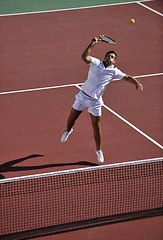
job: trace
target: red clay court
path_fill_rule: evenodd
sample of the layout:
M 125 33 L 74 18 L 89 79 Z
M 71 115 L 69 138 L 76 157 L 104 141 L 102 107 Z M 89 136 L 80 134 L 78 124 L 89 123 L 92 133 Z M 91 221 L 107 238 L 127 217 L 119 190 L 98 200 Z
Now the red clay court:
M 81 59 L 81 54 L 92 38 L 102 33 L 108 35 L 118 43 L 114 46 L 99 42 L 91 53 L 94 56 L 102 60 L 106 51 L 113 49 L 118 53 L 116 66 L 126 73 L 136 77 L 144 85 L 144 91 L 136 91 L 134 86 L 123 81 L 116 81 L 108 85 L 103 97 L 104 102 L 102 122 L 102 147 L 105 159 L 104 165 L 108 164 L 158 158 L 162 158 L 163 153 L 162 116 L 162 35 L 162 11 L 163 7 L 161 1 L 149 1 L 149 2 L 126 4 L 72 10 L 9 16 L 0 17 L 1 27 L 1 42 L 2 46 L 1 63 L 0 105 L 1 111 L 1 149 L 0 158 L 1 170 L 0 174 L 2 179 L 87 167 L 98 165 L 95 152 L 95 148 L 90 117 L 87 111 L 83 112 L 75 125 L 73 133 L 65 144 L 61 143 L 60 139 L 65 128 L 68 115 L 80 86 L 86 79 L 89 67 Z M 101 239 L 120 239 L 137 239 L 160 240 L 162 235 L 162 216 L 129 222 L 121 223 L 44 237 L 43 239 Z M 130 23 L 131 18 L 136 20 L 135 24 Z

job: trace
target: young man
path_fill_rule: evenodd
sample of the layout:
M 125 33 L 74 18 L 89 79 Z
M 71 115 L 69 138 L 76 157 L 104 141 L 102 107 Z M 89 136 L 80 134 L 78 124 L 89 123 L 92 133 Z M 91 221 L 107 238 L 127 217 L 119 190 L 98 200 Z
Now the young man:
M 134 84 L 135 84 L 137 90 L 138 89 L 143 90 L 143 85 L 134 78 L 120 71 L 118 68 L 114 67 L 114 65 L 117 55 L 114 51 L 107 52 L 105 56 L 103 61 L 98 60 L 100 59 L 95 58 L 90 55 L 93 48 L 98 42 L 98 38 L 94 37 L 88 47 L 85 50 L 82 55 L 82 58 L 85 63 L 90 64 L 90 67 L 87 80 L 84 83 L 81 88 L 82 90 L 76 95 L 76 99 L 72 107 L 69 117 L 67 121 L 67 125 L 66 129 L 61 138 L 61 142 L 66 142 L 73 130 L 72 128 L 80 114 L 87 108 L 91 118 L 96 146 L 96 150 L 97 158 L 100 163 L 103 163 L 104 161 L 103 153 L 101 149 L 101 131 L 100 124 L 101 112 L 101 108 L 103 104 L 102 95 L 105 89 L 106 85 L 115 79 L 122 79 Z

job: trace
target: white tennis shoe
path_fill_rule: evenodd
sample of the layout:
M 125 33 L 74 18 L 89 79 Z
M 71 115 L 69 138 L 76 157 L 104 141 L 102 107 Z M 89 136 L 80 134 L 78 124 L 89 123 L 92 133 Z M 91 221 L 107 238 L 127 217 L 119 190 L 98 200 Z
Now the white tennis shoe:
M 69 136 L 73 131 L 73 129 L 72 129 L 68 132 L 65 130 L 61 138 L 61 141 L 62 143 L 67 141 L 67 140 Z
M 102 150 L 96 150 L 97 157 L 99 162 L 102 163 L 104 162 L 104 158 Z

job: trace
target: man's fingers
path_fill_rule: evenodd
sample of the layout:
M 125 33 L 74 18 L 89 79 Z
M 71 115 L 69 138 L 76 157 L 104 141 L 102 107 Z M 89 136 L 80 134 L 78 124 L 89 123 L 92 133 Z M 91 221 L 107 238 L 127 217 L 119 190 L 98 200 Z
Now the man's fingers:
M 143 89 L 143 85 L 139 83 L 140 84 L 136 85 L 136 89 L 144 90 Z
M 139 86 L 140 90 L 143 90 L 143 85 L 141 83 Z

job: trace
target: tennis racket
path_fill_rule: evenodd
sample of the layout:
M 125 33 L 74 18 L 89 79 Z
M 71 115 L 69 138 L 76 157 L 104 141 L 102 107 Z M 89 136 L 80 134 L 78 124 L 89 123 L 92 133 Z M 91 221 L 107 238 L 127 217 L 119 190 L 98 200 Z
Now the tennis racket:
M 98 39 L 100 41 L 101 41 L 111 44 L 116 44 L 116 42 L 112 39 L 111 38 L 104 35 L 100 35 Z

